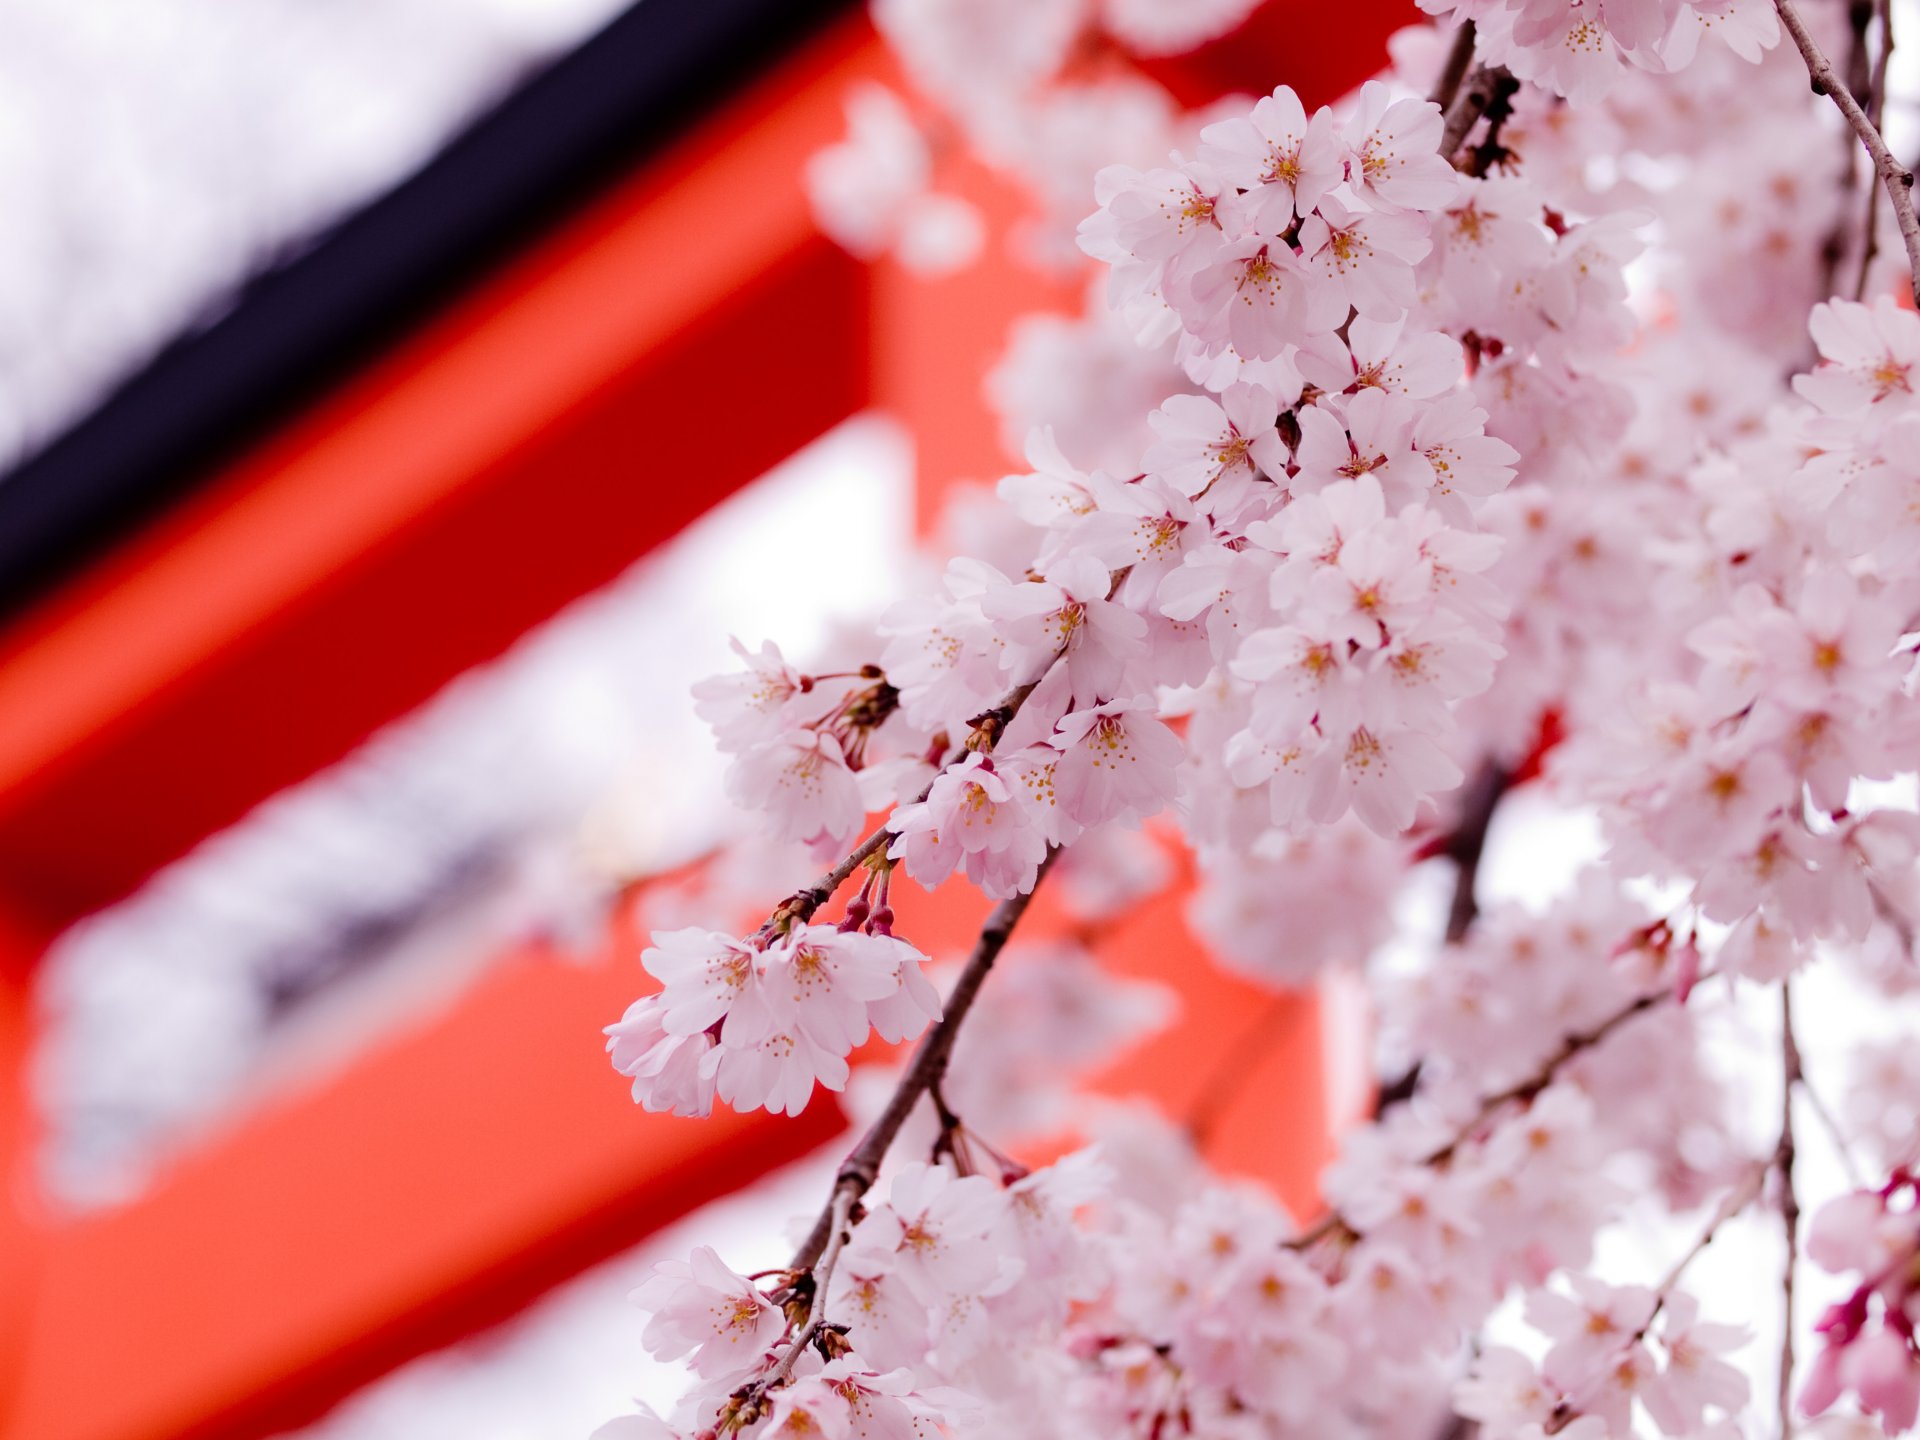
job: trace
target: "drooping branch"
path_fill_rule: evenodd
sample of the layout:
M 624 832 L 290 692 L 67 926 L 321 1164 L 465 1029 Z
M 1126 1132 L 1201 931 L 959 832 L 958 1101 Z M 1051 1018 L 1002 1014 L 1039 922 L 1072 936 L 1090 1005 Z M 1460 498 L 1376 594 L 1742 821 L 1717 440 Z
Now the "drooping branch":
M 778 905 L 760 929 L 762 938 L 806 922 L 860 866 L 884 849 L 892 837 L 885 822 L 813 883 L 790 895 Z M 1064 641 L 1034 678 L 1012 689 L 1000 702 L 972 720 L 972 730 L 963 747 L 968 752 L 991 753 L 1005 731 L 1055 665 L 1064 660 L 1070 645 Z M 1113 572 L 1107 599 L 1114 596 L 1133 569 L 1130 565 Z M 917 795 L 916 803 L 925 801 L 931 792 L 931 783 Z
M 1881 124 L 1885 109 L 1888 67 L 1894 43 L 1890 0 L 1874 0 L 1873 8 L 1879 34 L 1879 46 L 1868 81 L 1867 101 L 1865 107 L 1869 120 L 1878 128 Z M 1856 302 L 1864 297 L 1872 265 L 1878 254 L 1877 207 L 1880 188 L 1869 185 L 1867 189 L 1867 200 L 1860 262 L 1853 291 Z
M 1895 214 L 1907 252 L 1916 302 L 1920 305 L 1920 217 L 1916 217 L 1912 191 L 1915 176 L 1895 159 L 1877 128 L 1819 48 L 1791 0 L 1774 0 L 1776 11 L 1807 66 L 1814 92 L 1831 98 L 1868 153 Z
M 1502 798 L 1513 785 L 1514 772 L 1494 759 L 1486 760 L 1463 794 L 1460 812 L 1452 829 L 1423 855 L 1448 857 L 1456 865 L 1455 882 L 1444 936 L 1448 946 L 1463 943 L 1478 915 L 1478 875 L 1492 818 Z M 1417 1091 L 1423 1068 L 1417 1059 L 1397 1076 L 1381 1085 L 1374 1100 L 1376 1116 L 1410 1100 Z
M 1643 1321 L 1620 1346 L 1621 1351 L 1630 1351 L 1644 1340 L 1667 1305 L 1686 1270 L 1711 1244 L 1727 1221 L 1744 1211 L 1761 1193 L 1767 1174 L 1773 1169 L 1774 1161 L 1770 1159 L 1750 1167 L 1740 1182 L 1724 1196 L 1693 1245 L 1680 1256 L 1655 1285 L 1653 1303 Z M 1559 1434 L 1584 1413 L 1583 1405 L 1591 1401 L 1597 1389 L 1611 1382 L 1610 1374 L 1604 1371 L 1589 1388 L 1561 1401 L 1543 1423 L 1543 1432 L 1549 1436 Z
M 1568 1034 L 1529 1077 L 1483 1098 L 1470 1116 L 1445 1143 L 1416 1162 L 1427 1169 L 1446 1166 L 1466 1143 L 1477 1135 L 1494 1116 L 1511 1104 L 1530 1101 L 1555 1081 L 1563 1067 L 1581 1054 L 1595 1047 L 1634 1017 L 1676 997 L 1670 988 L 1644 994 L 1587 1030 Z M 1360 1232 L 1337 1212 L 1331 1212 L 1313 1226 L 1288 1242 L 1288 1248 L 1304 1250 L 1331 1236 L 1342 1235 L 1351 1240 L 1360 1238 Z
M 945 1001 L 942 1019 L 923 1037 L 886 1106 L 841 1165 L 828 1203 L 788 1267 L 795 1272 L 814 1271 L 832 1242 L 841 1221 L 872 1186 L 890 1146 L 923 1095 L 943 1080 L 959 1030 L 971 1009 L 986 978 L 1060 851 L 1052 847 L 1038 869 L 1033 888 L 996 906 L 979 935 L 973 951 Z M 823 1287 L 817 1286 L 808 1321 L 824 1302 Z
M 1796 1148 L 1793 1124 L 1793 1097 L 1803 1078 L 1801 1058 L 1794 1029 L 1791 981 L 1781 982 L 1781 1025 L 1782 1079 L 1781 1128 L 1774 1164 L 1779 1173 L 1785 1255 L 1782 1272 L 1782 1332 L 1777 1391 L 1777 1411 L 1781 1440 L 1792 1440 L 1791 1384 L 1795 1358 L 1795 1284 L 1799 1245 L 1799 1209 L 1794 1172 Z
M 1473 59 L 1476 40 L 1476 29 L 1473 21 L 1467 19 L 1457 28 L 1446 60 L 1428 99 L 1445 113 L 1451 108 Z
M 1477 883 L 1489 828 L 1496 809 L 1512 783 L 1512 771 L 1495 760 L 1486 761 L 1463 796 L 1461 812 L 1440 853 L 1454 861 L 1456 868 L 1455 885 L 1445 933 L 1446 942 L 1453 946 L 1462 943 L 1478 914 Z
M 1480 65 L 1475 67 L 1445 113 L 1445 123 L 1438 153 L 1452 161 L 1476 123 L 1484 116 L 1491 116 L 1492 132 L 1487 139 L 1497 147 L 1497 127 L 1510 111 L 1511 98 L 1518 92 L 1519 83 L 1504 67 Z

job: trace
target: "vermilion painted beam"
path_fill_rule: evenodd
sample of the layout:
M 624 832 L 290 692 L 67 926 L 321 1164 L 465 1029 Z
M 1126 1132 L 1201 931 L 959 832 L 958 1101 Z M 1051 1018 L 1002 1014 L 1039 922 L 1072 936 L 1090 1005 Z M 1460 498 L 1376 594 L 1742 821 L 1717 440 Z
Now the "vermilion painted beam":
M 798 179 L 806 157 L 841 131 L 840 99 L 852 67 L 871 62 L 858 29 L 799 56 L 769 83 L 552 242 L 0 641 L 0 882 L 16 903 L 56 925 L 110 900 L 274 790 L 310 773 L 641 554 L 864 403 L 868 372 L 862 270 L 814 231 Z
M 139 1204 L 44 1231 L 26 1343 L 8 1346 L 20 1367 L 9 1403 L 0 1389 L 0 1436 L 13 1440 L 237 1440 L 301 1423 L 400 1361 L 508 1314 L 554 1283 L 664 1223 L 822 1142 L 842 1124 L 829 1098 L 793 1121 L 719 1113 L 706 1122 L 647 1115 L 632 1104 L 598 1048 L 598 1027 L 621 1013 L 640 981 L 632 962 L 591 965 L 530 951 L 507 958 L 441 1019 L 362 1058 L 336 1082 L 270 1109 L 187 1162 Z
M 159 1189 L 127 1209 L 47 1227 L 32 1252 L 37 1273 L 12 1397 L 0 1386 L 0 1440 L 245 1440 L 305 1421 L 395 1364 L 507 1314 L 547 1287 L 664 1223 L 829 1138 L 842 1122 L 824 1093 L 797 1121 L 719 1111 L 705 1122 L 645 1115 L 600 1054 L 598 1031 L 641 987 L 633 937 L 622 936 L 597 963 L 580 964 L 529 949 L 505 958 L 440 1018 L 362 1058 L 338 1081 L 275 1105 L 179 1166 Z M 1330 1134 L 1316 1006 L 1306 997 L 1282 1007 L 1197 962 L 1174 889 L 1101 945 L 1102 958 L 1122 972 L 1153 976 L 1183 991 L 1182 1022 L 1121 1060 L 1099 1083 L 1112 1094 L 1154 1096 L 1178 1116 L 1218 1073 L 1218 1058 L 1255 1018 L 1273 1028 L 1274 1044 L 1240 1079 L 1209 1153 L 1227 1167 L 1282 1181 L 1297 1204 L 1326 1156 Z M 977 929 L 984 903 L 961 886 L 926 895 L 897 890 L 902 929 L 939 956 L 961 954 Z M 1066 928 L 1054 896 L 1043 895 L 1024 931 L 1032 939 Z

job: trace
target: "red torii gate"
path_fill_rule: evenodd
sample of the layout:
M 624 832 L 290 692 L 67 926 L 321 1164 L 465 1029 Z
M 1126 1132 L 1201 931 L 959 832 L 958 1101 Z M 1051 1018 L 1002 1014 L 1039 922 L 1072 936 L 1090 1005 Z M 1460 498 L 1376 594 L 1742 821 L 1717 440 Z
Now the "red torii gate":
M 978 385 L 1018 312 L 1075 308 L 1080 290 L 993 260 L 935 284 L 855 263 L 817 235 L 798 185 L 805 158 L 840 134 L 845 86 L 891 67 L 865 23 L 850 20 L 812 43 L 598 203 L 0 635 L 0 1146 L 9 1182 L 0 1213 L 0 1440 L 237 1440 L 301 1422 L 407 1357 L 481 1327 L 679 1214 L 828 1139 L 844 1122 L 828 1103 L 793 1121 L 725 1115 L 694 1123 L 639 1113 L 600 1055 L 597 1033 L 640 984 L 633 936 L 610 936 L 605 964 L 546 964 L 536 946 L 504 958 L 445 1015 L 378 1044 L 340 1078 L 262 1110 L 185 1158 L 138 1202 L 81 1220 L 51 1217 L 36 1199 L 25 1075 L 33 967 L 54 936 L 278 789 L 311 774 L 847 416 L 870 406 L 895 414 L 916 435 L 923 500 L 952 479 L 1006 468 Z M 1313 102 L 1350 88 L 1377 64 L 1385 34 L 1408 17 L 1395 5 L 1331 8 L 1274 0 L 1239 37 L 1155 72 L 1189 96 L 1290 81 Z M 1115 968 L 1172 980 L 1186 1000 L 1181 1023 L 1131 1056 L 1114 1086 L 1190 1104 L 1213 1056 L 1269 1008 L 1263 995 L 1197 964 L 1172 897 L 1101 951 Z M 1307 1206 L 1329 1128 L 1317 1012 L 1302 998 L 1209 1142 L 1216 1161 L 1271 1178 Z M 750 426 L 714 413 L 707 379 L 743 353 L 759 357 Z M 957 942 L 979 906 L 902 898 L 903 922 L 928 942 Z M 952 177 L 1003 229 L 1019 202 L 962 160 Z M 687 483 L 647 487 L 630 481 L 632 456 Z M 1339 72 L 1292 73 L 1293 56 L 1342 57 Z

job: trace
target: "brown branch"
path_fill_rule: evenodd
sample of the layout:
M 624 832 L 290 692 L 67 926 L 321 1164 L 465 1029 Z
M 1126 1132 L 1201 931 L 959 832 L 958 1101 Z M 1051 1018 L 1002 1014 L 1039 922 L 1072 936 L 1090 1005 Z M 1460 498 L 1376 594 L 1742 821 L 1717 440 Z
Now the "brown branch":
M 1491 819 L 1512 783 L 1512 773 L 1497 761 L 1489 760 L 1484 763 L 1462 798 L 1461 812 L 1440 853 L 1452 859 L 1456 866 L 1456 880 L 1444 938 L 1450 946 L 1462 943 L 1478 914 L 1477 881 Z
M 1807 65 L 1813 91 L 1830 97 L 1869 154 L 1894 211 L 1907 252 L 1916 302 L 1920 304 L 1920 217 L 1916 217 L 1912 193 L 1915 176 L 1894 158 L 1881 135 L 1852 93 L 1836 75 L 1828 58 L 1820 51 L 1792 0 L 1774 0 L 1776 11 Z
M 1695 1243 L 1675 1262 L 1655 1286 L 1653 1304 L 1642 1323 L 1618 1348 L 1627 1353 L 1643 1341 L 1666 1306 L 1680 1280 L 1693 1261 L 1708 1248 L 1726 1222 L 1746 1209 L 1759 1195 L 1775 1162 L 1768 1160 L 1752 1166 L 1746 1177 L 1723 1198 Z M 1583 1414 L 1582 1400 L 1591 1398 L 1597 1390 L 1611 1382 L 1611 1369 L 1605 1370 L 1576 1397 L 1570 1395 L 1558 1403 L 1542 1427 L 1546 1435 L 1557 1435 Z
M 1476 37 L 1474 21 L 1466 20 L 1456 29 L 1446 61 L 1428 99 L 1444 113 L 1450 109 L 1473 59 Z
M 1880 45 L 1869 77 L 1866 110 L 1869 119 L 1877 128 L 1881 125 L 1886 101 L 1887 71 L 1894 44 L 1890 0 L 1874 0 L 1873 10 L 1878 23 Z M 1861 257 L 1853 293 L 1856 302 L 1864 297 L 1872 265 L 1878 254 L 1877 211 L 1880 188 L 1868 185 Z
M 1490 823 L 1501 799 L 1512 786 L 1513 773 L 1494 759 L 1486 760 L 1463 794 L 1460 813 L 1452 829 L 1431 853 L 1451 858 L 1457 869 L 1445 935 L 1447 945 L 1462 944 L 1478 914 L 1477 880 Z M 1417 1059 L 1396 1077 L 1378 1087 L 1375 1098 L 1375 1118 L 1414 1098 L 1424 1067 Z
M 1567 1035 L 1531 1076 L 1482 1099 L 1472 1116 L 1446 1142 L 1416 1162 L 1424 1168 L 1443 1168 L 1500 1110 L 1513 1103 L 1530 1101 L 1554 1082 L 1560 1070 L 1579 1055 L 1601 1043 L 1632 1018 L 1676 996 L 1671 988 L 1645 993 L 1588 1030 Z M 1360 1232 L 1337 1212 L 1331 1212 L 1306 1231 L 1286 1243 L 1289 1249 L 1304 1250 L 1324 1239 L 1337 1235 L 1351 1241 L 1360 1238 Z
M 1500 140 L 1502 127 L 1512 115 L 1512 102 L 1519 92 L 1521 82 L 1503 70 L 1497 74 L 1483 113 L 1487 126 L 1483 139 L 1470 151 L 1462 170 L 1476 178 L 1485 176 L 1490 170 L 1504 166 L 1513 156 L 1513 152 Z
M 790 895 L 773 911 L 758 933 L 764 938 L 810 920 L 857 868 L 886 847 L 892 834 L 885 822 L 812 884 Z M 1034 678 L 1014 688 L 995 706 L 972 719 L 973 728 L 962 749 L 967 752 L 991 753 L 1006 729 L 1044 679 L 1067 654 L 1068 643 L 1062 643 Z M 1113 572 L 1107 598 L 1111 600 L 1132 570 L 1131 565 Z M 932 790 L 932 782 L 918 794 L 915 803 L 925 802 Z
M 1794 1365 L 1795 1279 L 1798 1255 L 1800 1211 L 1794 1177 L 1796 1146 L 1793 1123 L 1793 1096 L 1804 1080 L 1802 1062 L 1795 1034 L 1790 980 L 1781 982 L 1782 1087 L 1781 1128 L 1774 1164 L 1780 1175 L 1782 1224 L 1786 1251 L 1782 1273 L 1782 1338 L 1778 1374 L 1777 1409 L 1781 1440 L 1792 1440 L 1791 1384 Z
M 1531 1101 L 1552 1083 L 1561 1068 L 1581 1054 L 1601 1043 L 1629 1020 L 1663 1002 L 1674 998 L 1674 991 L 1669 988 L 1642 995 L 1588 1030 L 1567 1035 L 1535 1073 L 1526 1079 L 1483 1099 L 1475 1115 L 1444 1145 L 1424 1158 L 1423 1164 L 1435 1166 L 1447 1164 L 1466 1141 L 1499 1110 L 1512 1103 Z
M 1474 68 L 1451 105 L 1447 108 L 1439 154 L 1451 162 L 1474 125 L 1493 108 L 1496 95 L 1504 93 L 1506 104 L 1518 88 L 1518 83 L 1504 67 L 1490 67 L 1483 64 Z
M 811 1271 L 822 1258 L 835 1233 L 836 1215 L 849 1212 L 874 1183 L 887 1151 L 921 1097 L 944 1079 L 958 1031 L 971 1009 L 986 978 L 1059 853 L 1058 847 L 1050 849 L 1029 891 L 1000 903 L 989 916 L 972 953 L 946 999 L 941 1020 L 923 1037 L 886 1106 L 839 1168 L 829 1202 L 788 1267 L 795 1272 Z M 816 1293 L 814 1308 L 824 1302 Z

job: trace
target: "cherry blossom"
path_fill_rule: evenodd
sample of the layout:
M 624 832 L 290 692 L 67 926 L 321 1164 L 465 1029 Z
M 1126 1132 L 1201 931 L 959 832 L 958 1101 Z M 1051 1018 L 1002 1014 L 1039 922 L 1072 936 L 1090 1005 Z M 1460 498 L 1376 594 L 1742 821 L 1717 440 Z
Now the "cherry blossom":
M 1424 0 L 1445 25 L 1402 32 L 1386 75 L 1312 114 L 1293 89 L 1187 108 L 1132 61 L 1221 33 L 1246 6 L 1138 0 L 885 0 L 877 17 L 918 96 L 881 102 L 819 169 L 817 204 L 855 250 L 901 245 L 901 217 L 931 197 L 923 131 L 942 127 L 1030 202 L 1022 253 L 1104 267 L 1082 313 L 1023 321 L 989 391 L 1024 466 L 958 504 L 900 601 L 801 666 L 768 644 L 695 692 L 760 838 L 725 850 L 705 914 L 663 922 L 641 959 L 662 987 L 605 1032 L 612 1063 L 648 1109 L 800 1111 L 821 1086 L 842 1092 L 861 1132 L 788 1266 L 747 1281 L 709 1259 L 648 1284 L 649 1349 L 691 1358 L 696 1384 L 670 1416 L 619 1421 L 633 1435 L 922 1436 L 1445 1435 L 1463 1418 L 1494 1440 L 1726 1440 L 1797 1424 L 1773 1368 L 1783 1330 L 1799 1347 L 1788 1400 L 1889 1437 L 1920 1424 L 1916 1069 L 1910 1057 L 1920 870 L 1916 681 L 1920 316 L 1902 305 L 1911 201 L 1887 179 L 1811 43 L 1870 77 L 1889 40 L 1880 18 L 1773 0 Z M 1369 1010 L 1374 1075 L 1299 1217 L 1266 1186 L 1215 1172 L 1210 1124 L 1300 997 L 1211 1032 L 1221 1065 L 1187 1115 L 1086 1093 L 1180 1004 L 1173 989 L 1117 974 L 1103 947 L 1152 905 L 1192 926 L 1179 960 Z M 997 901 L 972 948 L 930 980 L 898 875 Z M 1791 1224 L 1806 1265 L 1763 1257 L 1779 1313 L 1730 1312 L 1693 1263 Z M 1827 984 L 1852 996 L 1840 1063 L 1800 1009 Z M 1522 854 L 1568 876 L 1535 903 L 1509 902 Z M 1010 939 L 1044 881 L 1043 903 L 1046 940 Z M 926 1040 L 906 1057 L 855 1053 L 872 1037 Z M 1658 1280 L 1620 1259 L 1682 1245 Z M 1819 1150 L 1866 1174 L 1840 1194 Z M 1839 1277 L 1811 1308 L 1810 1266 Z

